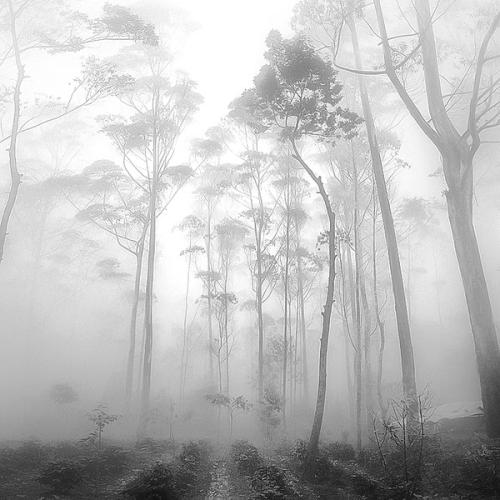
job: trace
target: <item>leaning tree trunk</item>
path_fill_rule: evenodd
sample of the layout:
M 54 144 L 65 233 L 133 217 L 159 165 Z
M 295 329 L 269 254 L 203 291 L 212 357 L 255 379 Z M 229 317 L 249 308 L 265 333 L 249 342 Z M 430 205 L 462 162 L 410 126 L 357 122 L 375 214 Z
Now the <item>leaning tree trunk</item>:
M 316 184 L 319 193 L 323 201 L 328 218 L 328 277 L 327 292 L 324 307 L 322 313 L 322 327 L 320 343 L 318 385 L 316 404 L 312 428 L 308 445 L 307 458 L 305 467 L 306 471 L 312 471 L 314 467 L 314 461 L 317 455 L 326 399 L 327 377 L 327 362 L 330 327 L 334 296 L 336 248 L 335 243 L 336 229 L 335 225 L 336 221 L 336 217 L 331 205 L 329 198 L 322 181 L 321 177 L 315 175 L 309 166 L 302 158 L 295 144 L 292 139 L 291 143 L 294 153 L 294 158 L 299 162 L 311 179 Z
M 417 394 L 414 356 L 403 280 L 397 240 L 384 172 L 377 139 L 374 120 L 368 95 L 362 76 L 358 76 L 363 114 L 366 126 L 375 180 L 383 224 L 388 254 L 396 317 L 401 358 L 403 392 L 407 399 L 414 399 Z M 362 68 L 359 45 L 356 27 L 353 17 L 349 15 L 348 22 L 351 33 L 356 65 L 358 69 Z
M 488 290 L 473 223 L 472 206 L 472 190 L 471 183 L 461 189 L 451 189 L 446 193 L 448 212 L 456 254 L 462 279 L 474 341 L 483 404 L 485 412 L 487 432 L 490 437 L 500 437 L 500 355 L 498 342 Z M 448 164 L 447 158 L 443 158 L 444 169 L 457 168 L 456 163 L 452 166 Z
M 8 226 L 16 201 L 21 180 L 21 176 L 18 170 L 17 161 L 17 141 L 19 130 L 19 126 L 21 103 L 21 88 L 24 77 L 24 68 L 21 59 L 21 53 L 19 48 L 16 29 L 15 16 L 12 0 L 8 0 L 8 4 L 10 21 L 10 29 L 15 59 L 17 74 L 13 97 L 13 115 L 11 127 L 10 141 L 8 150 L 9 158 L 9 165 L 11 180 L 11 184 L 6 204 L 3 211 L 0 223 L 0 262 L 3 260 L 4 250 L 7 234 Z

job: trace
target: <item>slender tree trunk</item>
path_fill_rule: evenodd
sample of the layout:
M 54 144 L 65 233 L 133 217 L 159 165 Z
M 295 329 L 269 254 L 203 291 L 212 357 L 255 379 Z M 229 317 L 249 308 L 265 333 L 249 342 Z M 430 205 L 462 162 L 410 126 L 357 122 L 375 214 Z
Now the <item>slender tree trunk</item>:
M 138 244 L 138 250 L 136 254 L 136 268 L 134 286 L 134 291 L 129 330 L 129 348 L 127 364 L 126 387 L 126 400 L 128 406 L 130 403 L 132 394 L 134 367 L 136 340 L 137 316 L 140 297 L 140 286 L 142 270 L 142 264 L 144 249 L 144 239 Z
M 284 280 L 284 319 L 283 340 L 284 344 L 283 349 L 282 385 L 282 401 L 283 423 L 284 428 L 286 432 L 286 415 L 287 393 L 287 374 L 288 352 L 288 332 L 289 320 L 288 322 L 289 310 L 288 290 L 289 284 L 289 252 L 290 248 L 289 241 L 289 230 L 290 226 L 289 207 L 286 207 L 287 213 L 286 229 L 285 240 L 286 240 L 285 247 L 285 257 Z M 288 185 L 286 189 L 290 189 Z
M 317 455 L 326 399 L 327 377 L 328 348 L 331 317 L 334 299 L 336 245 L 335 241 L 336 229 L 336 217 L 331 205 L 329 198 L 322 181 L 321 177 L 315 175 L 307 163 L 302 159 L 294 142 L 291 141 L 295 159 L 299 162 L 311 179 L 316 185 L 323 201 L 328 218 L 328 278 L 327 291 L 325 303 L 322 313 L 322 327 L 320 343 L 318 385 L 316 404 L 313 422 L 308 447 L 306 470 L 312 471 L 314 467 L 314 461 Z
M 376 256 L 376 230 L 377 208 L 377 199 L 374 184 L 373 195 L 373 210 L 372 233 L 372 258 L 373 280 L 373 302 L 375 311 L 375 315 L 380 338 L 379 348 L 377 360 L 377 368 L 376 387 L 378 404 L 382 417 L 386 416 L 387 409 L 383 399 L 382 388 L 383 365 L 385 345 L 385 326 L 380 315 L 380 309 L 378 295 L 378 278 Z
M 415 399 L 417 392 L 416 385 L 415 366 L 408 314 L 398 246 L 382 161 L 377 140 L 375 126 L 368 94 L 362 77 L 358 76 L 362 104 L 363 114 L 366 126 L 375 180 L 382 218 L 388 254 L 396 317 L 401 358 L 403 391 L 406 399 Z M 351 33 L 357 69 L 362 69 L 356 26 L 352 14 L 348 18 L 348 23 Z
M 10 23 L 10 29 L 16 66 L 17 74 L 13 97 L 13 113 L 9 146 L 9 165 L 11 180 L 11 184 L 6 204 L 4 208 L 0 222 L 0 264 L 3 259 L 5 243 L 7 235 L 8 226 L 16 201 L 21 180 L 21 176 L 18 170 L 17 157 L 17 141 L 19 130 L 19 126 L 21 103 L 21 89 L 22 83 L 25 77 L 17 35 L 15 13 L 12 0 L 8 0 L 8 4 Z
M 144 333 L 145 331 L 142 389 L 142 411 L 143 417 L 146 417 L 149 409 L 151 382 L 152 360 L 153 338 L 153 309 L 154 277 L 156 237 L 156 186 L 152 191 L 152 197 L 150 205 L 150 212 L 149 245 L 147 261 L 147 270 L 145 302 Z
M 210 207 L 208 207 L 207 234 L 206 252 L 207 260 L 207 291 L 208 313 L 208 337 L 209 345 L 208 349 L 210 380 L 210 384 L 213 384 L 214 378 L 213 355 L 213 335 L 212 318 L 213 314 L 212 299 L 212 279 L 211 272 L 212 274 L 211 257 L 211 220 Z
M 352 423 L 355 422 L 355 409 L 354 398 L 355 392 L 351 370 L 350 347 L 352 347 L 352 341 L 346 304 L 347 303 L 345 290 L 346 286 L 346 278 L 345 273 L 346 261 L 346 243 L 342 244 L 342 240 L 340 240 L 339 245 L 341 248 L 341 253 L 339 259 L 339 265 L 341 282 L 340 299 L 342 311 L 342 319 L 344 335 L 344 347 L 346 374 L 346 385 L 349 410 L 349 419 L 351 426 L 350 430 L 352 430 Z M 349 290 L 353 290 L 352 279 L 350 279 Z M 354 300 L 352 300 L 350 305 L 354 305 Z M 349 270 L 352 275 L 352 266 Z M 350 248 L 348 247 L 347 251 L 350 253 Z
M 300 254 L 298 257 L 298 269 L 297 273 L 298 287 L 299 319 L 301 339 L 302 355 L 302 382 L 304 402 L 308 399 L 309 393 L 308 361 L 308 356 L 306 332 L 305 311 L 305 300 L 304 295 L 302 261 Z
M 361 328 L 361 314 L 360 291 L 361 269 L 361 254 L 359 246 L 359 223 L 358 190 L 358 183 L 357 166 L 353 153 L 352 161 L 353 159 L 354 193 L 354 222 L 353 226 L 354 234 L 355 281 L 355 354 L 354 358 L 355 370 L 356 394 L 356 447 L 359 454 L 362 446 L 362 427 L 361 423 L 362 415 L 362 351 Z
M 183 326 L 183 338 L 181 363 L 180 398 L 181 402 L 184 396 L 187 372 L 186 368 L 187 362 L 187 349 L 188 327 L 189 294 L 190 286 L 190 280 L 192 261 L 192 253 L 191 249 L 192 243 L 192 238 L 190 234 L 189 243 L 189 251 L 187 275 L 185 295 Z
M 226 263 L 226 266 L 224 282 L 224 336 L 226 364 L 225 365 L 226 391 L 226 393 L 229 397 L 230 391 L 230 379 L 229 375 L 230 371 L 229 362 L 230 351 L 229 350 L 229 343 L 228 320 L 228 307 L 227 290 L 229 267 L 229 259 Z
M 158 191 L 158 180 L 159 171 L 158 158 L 159 154 L 158 149 L 159 147 L 157 133 L 158 122 L 159 90 L 155 89 L 153 97 L 153 121 L 152 144 L 152 176 L 150 185 L 149 228 L 149 240 L 147 266 L 146 293 L 145 302 L 145 315 L 144 319 L 145 331 L 144 360 L 143 366 L 142 395 L 142 407 L 143 427 L 146 424 L 145 419 L 149 411 L 151 383 L 153 340 L 153 307 L 154 285 L 155 256 L 156 246 L 156 210 Z
M 264 379 L 264 334 L 263 311 L 262 282 L 262 266 L 261 243 L 259 238 L 256 249 L 257 267 L 256 298 L 257 305 L 258 327 L 258 400 L 262 401 L 263 397 L 264 385 L 263 379 Z

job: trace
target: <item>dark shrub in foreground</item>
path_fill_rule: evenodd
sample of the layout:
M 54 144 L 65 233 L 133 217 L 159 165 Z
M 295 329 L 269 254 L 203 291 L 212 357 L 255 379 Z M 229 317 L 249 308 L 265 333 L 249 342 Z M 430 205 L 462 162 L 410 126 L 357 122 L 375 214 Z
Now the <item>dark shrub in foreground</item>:
M 239 473 L 250 476 L 254 474 L 258 468 L 262 466 L 263 461 L 256 447 L 247 441 L 236 441 L 231 448 L 231 458 L 236 465 Z
M 255 498 L 265 500 L 278 500 L 298 498 L 294 486 L 289 479 L 285 470 L 274 465 L 267 465 L 257 469 L 253 475 L 251 481 L 251 485 L 255 493 Z
M 211 451 L 209 443 L 205 441 L 201 440 L 196 442 L 192 441 L 184 444 L 181 451 L 178 459 L 181 464 L 188 467 L 193 469 L 197 469 L 204 464 L 208 463 Z
M 44 485 L 48 486 L 54 494 L 64 494 L 69 492 L 76 486 L 82 482 L 82 470 L 80 464 L 72 461 L 66 461 L 62 460 L 54 462 L 48 464 L 39 477 L 39 482 Z
M 112 447 L 103 450 L 103 451 L 92 456 L 86 457 L 84 460 L 84 472 L 90 475 L 110 475 L 117 474 L 123 471 L 127 465 L 129 460 L 129 456 L 128 452 L 120 448 Z
M 443 494 L 461 494 L 476 495 L 472 498 L 500 498 L 500 472 L 498 468 L 498 459 L 484 447 L 483 448 L 468 450 L 464 452 L 447 452 L 443 451 L 439 457 L 435 457 L 430 463 L 426 464 L 425 479 L 431 490 Z
M 142 472 L 133 480 L 129 484 L 122 493 L 137 500 L 175 500 L 179 498 L 176 488 L 174 475 L 170 467 L 157 463 L 152 467 Z
M 337 442 L 333 442 L 324 446 L 324 452 L 329 458 L 333 460 L 348 461 L 352 461 L 356 459 L 356 454 L 353 446 L 347 443 Z

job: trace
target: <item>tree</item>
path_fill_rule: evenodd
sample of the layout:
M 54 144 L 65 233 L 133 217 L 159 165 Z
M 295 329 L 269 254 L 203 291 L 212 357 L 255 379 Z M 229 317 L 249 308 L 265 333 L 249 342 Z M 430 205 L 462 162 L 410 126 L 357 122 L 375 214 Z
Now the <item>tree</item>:
M 12 114 L 10 130 L 8 135 L 0 139 L 0 143 L 8 141 L 9 163 L 11 182 L 9 193 L 0 222 L 0 262 L 3 257 L 9 222 L 16 202 L 21 181 L 21 174 L 18 167 L 18 139 L 21 134 L 58 119 L 91 104 L 104 97 L 115 94 L 128 83 L 128 78 L 117 74 L 112 64 L 101 63 L 94 57 L 89 58 L 83 68 L 81 77 L 75 79 L 75 84 L 65 104 L 61 106 L 51 106 L 58 111 L 45 118 L 40 118 L 40 114 L 22 121 L 22 86 L 26 78 L 24 55 L 28 52 L 39 50 L 55 52 L 80 50 L 89 45 L 104 41 L 140 40 L 156 45 L 157 40 L 153 27 L 145 23 L 126 8 L 109 5 L 105 5 L 103 17 L 94 19 L 74 12 L 58 12 L 58 29 L 54 29 L 54 17 L 35 29 L 29 25 L 32 18 L 38 18 L 38 12 L 54 10 L 52 5 L 36 0 L 19 1 L 7 0 L 5 5 L 0 6 L 0 15 L 5 17 L 10 36 L 10 43 L 0 55 L 0 66 L 13 57 L 15 62 L 16 80 L 12 97 Z M 75 18 L 79 19 L 78 27 L 75 31 L 74 22 Z
M 252 280 L 252 288 L 255 292 L 258 335 L 258 384 L 257 393 L 261 402 L 264 394 L 264 344 L 265 338 L 263 305 L 270 296 L 274 288 L 275 280 L 276 261 L 271 252 L 275 241 L 276 233 L 272 233 L 272 218 L 277 204 L 272 205 L 266 198 L 266 188 L 271 176 L 275 160 L 275 155 L 261 151 L 261 139 L 265 130 L 246 109 L 231 103 L 229 117 L 242 138 L 239 142 L 243 143 L 243 150 L 239 155 L 242 163 L 238 165 L 234 188 L 238 195 L 244 195 L 245 210 L 241 214 L 241 218 L 249 221 L 248 226 L 253 237 L 252 243 L 246 246 L 249 268 Z
M 225 219 L 215 226 L 215 230 L 217 241 L 218 266 L 217 267 L 220 278 L 217 284 L 215 297 L 217 306 L 216 309 L 216 315 L 219 327 L 219 339 L 217 347 L 217 353 L 219 380 L 219 392 L 224 392 L 229 395 L 230 389 L 230 368 L 229 361 L 232 344 L 229 328 L 230 313 L 229 308 L 231 304 L 236 304 L 237 298 L 235 294 L 229 289 L 232 269 L 237 250 L 246 233 L 246 229 L 238 220 Z M 222 368 L 223 360 L 225 363 L 225 387 L 222 381 Z
M 336 62 L 341 46 L 341 36 L 344 25 L 349 28 L 354 56 L 363 117 L 365 122 L 372 166 L 383 224 L 389 262 L 401 357 L 403 393 L 407 399 L 414 399 L 417 393 L 416 386 L 415 366 L 409 321 L 397 239 L 384 170 L 384 165 L 371 104 L 363 76 L 365 73 L 363 69 L 356 25 L 356 17 L 359 12 L 360 4 L 355 0 L 351 1 L 337 0 L 327 0 L 312 5 L 307 1 L 299 4 L 298 13 L 310 23 L 317 26 L 319 18 L 321 25 L 327 33 L 328 42 L 327 47 L 333 53 L 335 66 L 342 71 L 346 69 Z
M 498 55 L 490 52 L 494 37 L 500 25 L 500 11 L 492 15 L 472 63 L 456 86 L 452 85 L 448 94 L 443 91 L 440 63 L 438 57 L 434 24 L 437 13 L 430 10 L 429 0 L 417 0 L 413 7 L 417 23 L 416 33 L 412 31 L 411 36 L 418 35 L 418 42 L 402 54 L 392 46 L 380 0 L 373 0 L 379 32 L 378 39 L 382 47 L 384 68 L 375 70 L 349 69 L 354 72 L 367 75 L 387 75 L 393 86 L 410 114 L 422 131 L 436 147 L 441 155 L 444 178 L 447 186 L 446 199 L 450 224 L 468 309 L 474 342 L 483 402 L 485 408 L 488 434 L 493 437 L 500 437 L 500 352 L 488 290 L 473 221 L 473 209 L 474 161 L 476 154 L 489 131 L 500 124 L 497 99 L 500 88 L 500 82 L 493 76 Z M 419 56 L 421 60 L 426 90 L 426 102 L 430 116 L 429 121 L 405 86 L 401 73 L 407 66 L 412 64 Z M 460 130 L 450 111 L 460 100 L 467 114 L 464 130 Z M 470 83 L 468 90 L 463 87 Z
M 127 405 L 131 402 L 136 352 L 136 335 L 138 311 L 141 293 L 141 280 L 146 237 L 149 226 L 148 207 L 148 200 L 143 190 L 139 188 L 133 180 L 125 174 L 120 166 L 109 161 L 102 160 L 95 162 L 84 169 L 81 173 L 74 176 L 76 186 L 87 202 L 85 208 L 78 210 L 77 217 L 81 220 L 90 222 L 112 236 L 119 246 L 134 257 L 135 271 L 129 331 L 129 347 L 128 352 L 125 385 L 125 394 Z M 71 182 L 71 178 L 66 177 L 66 185 Z
M 180 376 L 180 399 L 182 400 L 184 394 L 187 376 L 188 358 L 188 339 L 189 335 L 188 318 L 189 302 L 190 282 L 192 265 L 196 263 L 196 256 L 205 252 L 204 248 L 195 243 L 200 237 L 203 226 L 203 222 L 197 217 L 193 215 L 189 215 L 184 218 L 179 226 L 180 230 L 187 234 L 188 242 L 188 246 L 180 254 L 187 257 L 187 272 L 183 324 L 182 348 Z
M 310 138 L 333 142 L 336 139 L 353 136 L 360 121 L 357 115 L 340 106 L 342 87 L 336 79 L 335 73 L 331 65 L 316 54 L 314 49 L 303 36 L 299 36 L 287 41 L 277 32 L 271 32 L 267 39 L 268 52 L 266 53 L 267 65 L 263 66 L 259 74 L 255 79 L 255 88 L 244 93 L 240 99 L 243 106 L 250 101 L 258 115 L 268 128 L 275 126 L 281 130 L 280 138 L 292 149 L 292 155 L 305 171 L 317 188 L 322 199 L 328 220 L 328 228 L 323 234 L 328 247 L 328 283 L 325 303 L 322 314 L 322 331 L 321 335 L 318 390 L 315 413 L 308 449 L 308 467 L 312 467 L 317 453 L 326 397 L 327 364 L 328 344 L 334 293 L 336 249 L 335 245 L 336 217 L 322 179 L 304 159 L 297 144 L 301 139 Z
M 133 114 L 128 118 L 112 116 L 104 119 L 104 131 L 111 138 L 122 157 L 122 165 L 127 175 L 148 198 L 148 219 L 149 223 L 144 328 L 145 333 L 142 384 L 142 411 L 144 418 L 149 410 L 153 345 L 153 309 L 156 239 L 156 220 L 164 212 L 204 159 L 202 159 L 194 169 L 187 165 L 172 165 L 172 160 L 179 139 L 187 123 L 196 110 L 202 98 L 194 91 L 195 83 L 185 77 L 171 78 L 169 74 L 169 57 L 161 46 L 155 47 L 143 47 L 130 54 L 130 63 L 141 76 L 136 79 L 133 88 L 121 98 Z

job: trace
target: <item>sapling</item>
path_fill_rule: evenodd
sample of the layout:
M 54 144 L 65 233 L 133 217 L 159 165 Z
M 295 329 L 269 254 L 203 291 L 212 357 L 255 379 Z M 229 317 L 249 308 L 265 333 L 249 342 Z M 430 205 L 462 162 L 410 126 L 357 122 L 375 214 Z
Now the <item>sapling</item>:
M 109 424 L 119 419 L 119 415 L 112 414 L 108 413 L 108 410 L 106 406 L 102 404 L 100 404 L 90 412 L 87 415 L 90 421 L 95 425 L 95 429 L 90 433 L 88 437 L 82 440 L 83 442 L 96 443 L 97 441 L 97 450 L 100 451 L 102 450 L 102 435 L 105 427 Z

